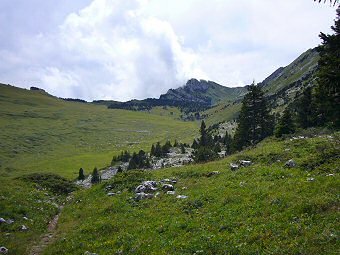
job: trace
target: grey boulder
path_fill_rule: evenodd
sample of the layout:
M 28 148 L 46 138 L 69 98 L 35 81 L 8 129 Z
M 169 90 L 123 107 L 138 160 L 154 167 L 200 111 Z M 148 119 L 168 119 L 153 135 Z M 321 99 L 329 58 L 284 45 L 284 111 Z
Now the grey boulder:
M 170 184 L 164 184 L 162 187 L 163 190 L 166 191 L 173 191 L 174 190 L 174 186 Z
M 239 169 L 239 165 L 238 165 L 234 163 L 230 163 L 230 169 L 233 171 L 235 171 Z
M 0 253 L 3 254 L 7 254 L 8 253 L 8 249 L 6 247 L 2 246 L 1 248 L 0 246 Z
M 285 167 L 292 168 L 296 167 L 297 166 L 296 162 L 292 159 L 288 160 L 285 164 Z

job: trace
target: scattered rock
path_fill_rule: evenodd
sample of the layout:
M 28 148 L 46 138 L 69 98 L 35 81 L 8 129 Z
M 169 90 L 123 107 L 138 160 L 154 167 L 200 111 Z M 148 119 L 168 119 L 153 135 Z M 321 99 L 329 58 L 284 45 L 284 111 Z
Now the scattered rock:
M 215 175 L 219 175 L 221 173 L 218 171 L 212 171 L 214 172 L 210 172 L 205 175 L 208 177 L 210 177 Z
M 6 223 L 9 224 L 15 223 L 14 222 L 14 220 L 10 219 L 6 220 Z
M 315 178 L 311 177 L 307 178 L 307 181 L 310 182 L 316 181 L 315 180 Z
M 230 169 L 233 171 L 235 171 L 239 169 L 239 165 L 238 165 L 234 163 L 230 163 Z
M 20 226 L 20 231 L 28 231 L 29 229 L 27 226 L 23 225 Z
M 171 195 L 175 195 L 175 191 L 167 191 L 167 193 L 165 194 Z
M 331 173 L 329 174 L 326 175 L 330 177 L 334 176 L 335 175 Z M 1 220 L 0 219 L 0 221 L 1 221 Z
M 183 195 L 179 195 L 175 198 L 182 199 L 187 199 L 189 197 L 184 195 Z
M 105 190 L 108 191 L 112 189 L 113 188 L 112 185 L 109 185 L 105 187 Z
M 239 162 L 241 166 L 246 167 L 250 166 L 252 163 L 251 161 L 247 160 L 240 160 Z
M 8 253 L 8 249 L 6 247 L 2 246 L 1 248 L 0 246 L 0 253 L 3 254 L 7 254 Z
M 170 184 L 165 184 L 162 186 L 162 190 L 167 191 L 173 191 L 174 190 L 174 186 Z
M 109 192 L 108 194 L 107 192 L 107 196 L 115 196 L 117 194 L 113 192 Z
M 155 181 L 146 181 L 141 184 L 145 187 L 145 191 L 150 192 L 156 191 L 157 190 L 156 186 L 157 188 L 157 182 Z
M 246 183 L 241 181 L 239 184 L 240 187 L 243 187 Z
M 135 189 L 135 193 L 143 193 L 146 189 L 146 187 L 144 185 L 140 185 L 136 187 L 138 188 Z
M 138 193 L 136 193 L 135 200 L 140 201 L 138 200 L 150 199 L 154 197 L 154 194 L 150 194 L 142 192 Z
M 25 220 L 30 220 L 25 216 L 22 218 Z
M 164 179 L 159 182 L 163 183 L 170 183 L 172 181 L 169 179 Z
M 88 251 L 87 251 L 83 254 L 86 255 L 97 255 L 97 253 L 92 253 Z
M 285 164 L 285 167 L 292 168 L 296 167 L 297 164 L 296 163 L 293 159 L 288 160 Z
M 182 190 L 187 190 L 189 188 L 185 187 L 182 187 Z
M 0 223 L 6 223 L 6 220 L 4 218 L 0 218 Z

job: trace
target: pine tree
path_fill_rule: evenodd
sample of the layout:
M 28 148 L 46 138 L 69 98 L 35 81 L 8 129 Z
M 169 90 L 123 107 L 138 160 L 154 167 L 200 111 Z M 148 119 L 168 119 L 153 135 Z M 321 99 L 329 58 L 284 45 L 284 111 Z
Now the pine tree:
M 291 113 L 289 109 L 287 108 L 286 108 L 283 113 L 282 117 L 280 118 L 279 119 L 278 123 L 275 129 L 275 135 L 276 137 L 280 137 L 284 134 L 291 134 L 295 132 L 295 128 Z
M 316 111 L 315 100 L 312 94 L 312 89 L 313 88 L 309 87 L 303 91 L 302 95 L 299 100 L 298 98 L 296 105 L 297 121 L 298 126 L 302 127 L 303 128 L 307 128 L 315 125 L 316 123 L 315 119 Z
M 154 156 L 155 154 L 155 148 L 154 144 L 152 144 L 150 154 L 150 156 Z
M 197 149 L 199 145 L 196 139 L 195 138 L 192 144 L 191 148 L 196 149 Z
M 319 69 L 317 74 L 318 78 L 318 85 L 316 89 L 316 94 L 318 111 L 319 123 L 322 125 L 327 123 L 340 128 L 340 7 L 337 8 L 337 18 L 335 22 L 335 26 L 330 27 L 336 33 L 332 35 L 327 35 L 321 32 L 320 37 L 323 40 L 322 45 L 317 48 L 320 55 L 320 58 L 318 63 Z
M 247 146 L 253 145 L 257 143 L 266 137 L 272 134 L 273 130 L 273 117 L 269 114 L 269 110 L 261 88 L 253 83 L 253 84 L 248 87 L 248 94 L 243 98 L 242 105 L 240 115 L 238 121 L 238 126 L 236 130 L 233 142 L 233 150 L 239 150 Z
M 224 138 L 223 141 L 223 143 L 225 147 L 226 153 L 229 154 L 231 153 L 232 139 L 231 135 L 228 132 L 227 130 Z
M 181 147 L 181 154 L 185 154 L 186 152 L 184 145 L 185 144 L 181 144 L 180 149 Z
M 204 121 L 205 120 L 202 120 L 200 129 L 200 133 L 199 146 L 209 146 L 209 136 L 206 129 L 206 125 Z
M 99 173 L 97 168 L 95 167 L 92 173 L 91 183 L 96 184 L 94 183 L 98 183 L 100 182 L 100 178 Z
M 81 169 L 80 167 L 79 172 L 78 180 L 84 180 L 85 178 L 84 171 L 82 167 Z
M 159 157 L 161 157 L 162 153 L 162 149 L 160 144 L 158 141 L 155 147 L 155 151 L 154 156 Z

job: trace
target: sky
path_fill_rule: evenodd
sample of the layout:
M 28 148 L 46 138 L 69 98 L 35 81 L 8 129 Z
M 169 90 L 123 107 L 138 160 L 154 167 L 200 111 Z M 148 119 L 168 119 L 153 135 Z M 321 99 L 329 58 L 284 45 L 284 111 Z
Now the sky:
M 26 88 L 33 86 L 39 87 L 56 96 L 70 98 L 79 98 L 87 100 L 109 99 L 122 101 L 152 97 L 158 97 L 169 89 L 183 86 L 189 78 L 211 80 L 229 87 L 249 85 L 253 80 L 260 82 L 281 66 L 286 66 L 306 50 L 317 46 L 321 42 L 318 36 L 320 32 L 331 33 L 330 26 L 334 24 L 336 8 L 326 4 L 320 4 L 310 0 L 153 0 L 0 0 L 0 82 Z

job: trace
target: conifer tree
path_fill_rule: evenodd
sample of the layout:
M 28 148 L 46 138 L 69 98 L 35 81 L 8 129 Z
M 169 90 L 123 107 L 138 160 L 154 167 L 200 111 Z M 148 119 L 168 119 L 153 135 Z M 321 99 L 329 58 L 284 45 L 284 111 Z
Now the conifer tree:
M 231 135 L 228 132 L 227 130 L 224 138 L 223 141 L 223 143 L 225 147 L 226 153 L 229 154 L 231 153 L 232 139 Z
M 310 86 L 303 91 L 301 98 L 297 100 L 296 108 L 297 118 L 297 125 L 303 128 L 307 128 L 312 126 L 316 124 L 315 122 L 316 112 L 315 100 L 312 94 L 312 89 Z
M 284 111 L 282 116 L 280 117 L 277 125 L 275 129 L 275 135 L 276 137 L 280 137 L 284 134 L 290 134 L 295 132 L 295 128 L 291 113 L 287 106 L 287 108 Z
M 150 156 L 154 156 L 155 154 L 155 147 L 153 143 L 152 145 L 150 153 Z
M 80 167 L 79 172 L 78 180 L 84 180 L 85 178 L 84 171 L 82 167 L 81 169 Z
M 96 184 L 94 183 L 98 183 L 100 182 L 100 178 L 99 173 L 97 168 L 95 167 L 92 173 L 91 183 Z
M 340 128 L 340 6 L 337 9 L 337 17 L 335 23 L 336 24 L 330 28 L 336 33 L 332 35 L 327 35 L 321 32 L 320 37 L 323 42 L 318 48 L 320 58 L 318 63 L 319 69 L 317 74 L 318 78 L 318 85 L 316 89 L 317 106 L 318 110 L 319 124 L 323 125 L 323 124 L 327 123 Z
M 180 147 L 181 149 L 181 154 L 185 154 L 186 152 L 183 142 Z
M 253 145 L 257 143 L 266 137 L 272 134 L 273 130 L 273 117 L 269 114 L 269 110 L 261 88 L 253 83 L 253 84 L 248 87 L 248 94 L 243 98 L 242 105 L 240 115 L 238 121 L 238 126 L 236 130 L 233 142 L 233 150 L 240 150 L 244 147 L 251 145 Z
M 196 149 L 197 149 L 199 145 L 198 144 L 198 143 L 196 139 L 195 138 L 192 144 L 191 148 Z
M 161 157 L 162 153 L 162 149 L 160 144 L 158 141 L 155 147 L 155 149 L 154 156 L 159 157 Z

